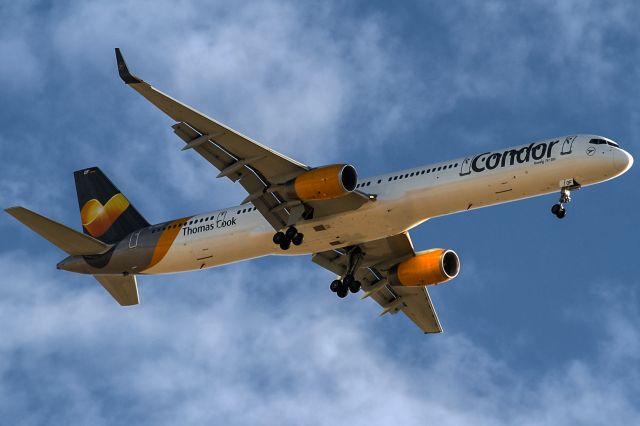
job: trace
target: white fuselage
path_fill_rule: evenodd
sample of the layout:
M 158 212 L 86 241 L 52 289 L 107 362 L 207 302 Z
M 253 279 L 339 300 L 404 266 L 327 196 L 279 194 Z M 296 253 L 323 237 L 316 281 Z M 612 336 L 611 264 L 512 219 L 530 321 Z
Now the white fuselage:
M 304 244 L 283 251 L 271 241 L 275 231 L 252 205 L 248 204 L 194 216 L 176 237 L 161 260 L 142 272 L 146 274 L 170 273 L 206 268 L 267 255 L 298 255 L 320 252 L 383 238 L 406 231 L 431 218 L 454 213 L 559 191 L 563 179 L 574 179 L 577 184 L 585 186 L 611 179 L 625 172 L 631 166 L 632 156 L 612 144 L 593 144 L 588 141 L 597 136 L 579 135 L 558 138 L 424 166 L 360 180 L 356 191 L 375 195 L 376 199 L 351 212 L 301 222 L 295 226 L 304 236 Z

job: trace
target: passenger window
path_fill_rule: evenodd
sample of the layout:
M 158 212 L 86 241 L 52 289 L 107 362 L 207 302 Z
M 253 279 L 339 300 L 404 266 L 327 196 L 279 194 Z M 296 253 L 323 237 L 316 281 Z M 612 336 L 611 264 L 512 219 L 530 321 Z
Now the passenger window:
M 379 185 L 381 183 L 381 179 L 380 178 L 377 182 Z

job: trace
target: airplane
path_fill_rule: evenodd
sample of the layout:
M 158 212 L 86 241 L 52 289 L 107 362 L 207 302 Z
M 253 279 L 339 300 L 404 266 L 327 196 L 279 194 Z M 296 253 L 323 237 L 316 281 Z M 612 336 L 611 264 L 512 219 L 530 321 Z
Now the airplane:
M 175 121 L 173 132 L 184 141 L 183 151 L 194 151 L 218 170 L 217 176 L 239 183 L 247 192 L 247 197 L 237 206 L 150 224 L 97 166 L 74 172 L 83 233 L 21 207 L 6 208 L 9 214 L 68 254 L 56 267 L 61 270 L 93 275 L 121 306 L 139 304 L 136 276 L 198 270 L 269 255 L 311 255 L 312 261 L 337 275 L 328 287 L 341 298 L 362 291 L 362 298 L 371 298 L 382 306 L 381 315 L 402 312 L 425 333 L 442 333 L 442 327 L 426 287 L 453 280 L 460 273 L 461 262 L 454 250 L 439 248 L 415 251 L 408 231 L 432 218 L 556 192 L 561 195 L 550 211 L 560 219 L 565 218 L 572 191 L 620 176 L 632 167 L 633 157 L 610 138 L 587 134 L 569 135 L 366 178 L 359 178 L 353 165 L 342 163 L 310 167 L 270 149 L 163 93 L 130 72 L 120 50 L 116 47 L 116 63 L 122 80 Z

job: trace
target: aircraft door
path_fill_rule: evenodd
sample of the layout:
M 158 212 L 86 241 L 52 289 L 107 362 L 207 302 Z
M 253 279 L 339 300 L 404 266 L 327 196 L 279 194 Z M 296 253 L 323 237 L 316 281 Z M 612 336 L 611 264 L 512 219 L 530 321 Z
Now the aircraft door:
M 571 154 L 572 150 L 572 146 L 574 141 L 576 138 L 576 136 L 570 136 L 566 138 L 565 139 L 562 145 L 561 155 Z
M 472 159 L 469 157 L 462 162 L 460 172 L 460 176 L 464 176 L 470 174 L 471 172 L 471 165 Z
M 137 232 L 132 233 L 130 237 L 129 244 L 129 248 L 131 249 L 137 247 L 140 231 L 135 231 Z

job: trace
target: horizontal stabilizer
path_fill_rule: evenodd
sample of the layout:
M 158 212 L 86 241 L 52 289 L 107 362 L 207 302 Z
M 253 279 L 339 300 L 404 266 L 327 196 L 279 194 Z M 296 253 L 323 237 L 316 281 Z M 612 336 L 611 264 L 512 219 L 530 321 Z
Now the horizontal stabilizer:
M 129 275 L 130 276 L 112 275 L 93 275 L 96 279 L 111 295 L 120 305 L 124 306 L 139 305 L 139 299 L 137 285 L 135 276 Z
M 22 207 L 12 207 L 4 210 L 14 217 L 35 232 L 70 255 L 92 255 L 106 252 L 111 246 L 98 240 L 29 210 Z

